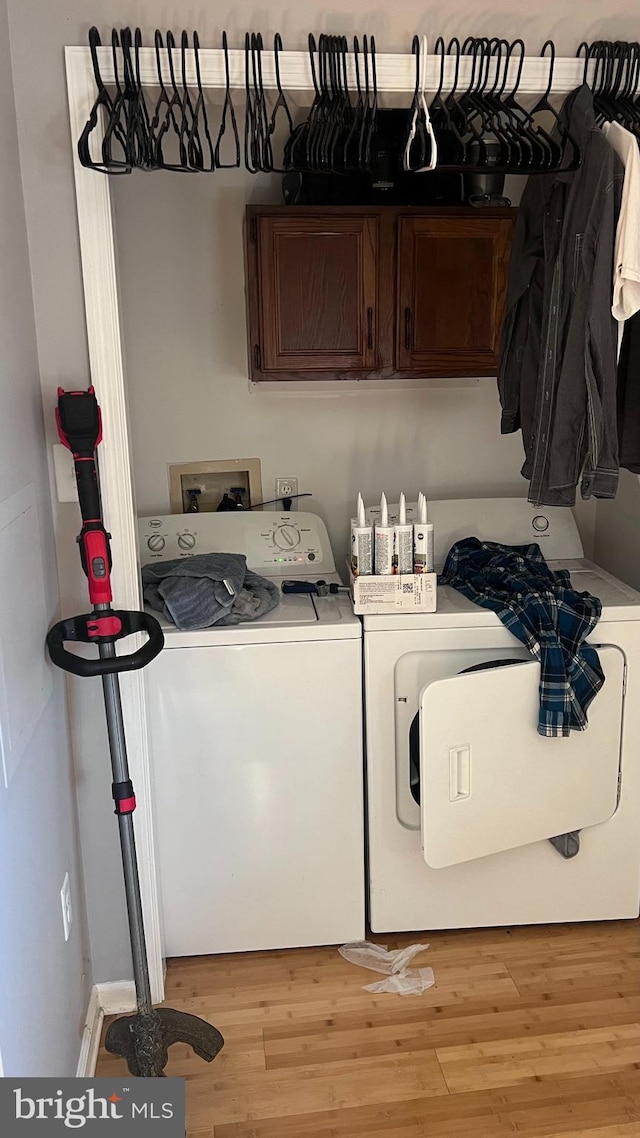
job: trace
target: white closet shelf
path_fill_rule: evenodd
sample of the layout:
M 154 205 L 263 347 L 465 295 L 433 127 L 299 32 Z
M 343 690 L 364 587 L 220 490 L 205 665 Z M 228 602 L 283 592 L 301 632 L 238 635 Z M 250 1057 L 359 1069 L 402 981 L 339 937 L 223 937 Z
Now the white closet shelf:
M 416 57 L 411 54 L 376 54 L 377 87 L 379 94 L 414 93 Z M 284 51 L 279 54 L 282 85 L 286 92 L 314 92 L 308 51 Z M 521 95 L 540 95 L 547 87 L 550 62 L 549 57 L 526 56 L 517 93 Z M 584 57 L 557 57 L 554 63 L 552 93 L 567 93 L 581 84 L 584 73 Z M 202 87 L 210 89 L 225 89 L 225 63 L 222 49 L 199 48 Z M 158 86 L 155 47 L 145 47 L 140 50 L 140 77 L 143 86 Z M 245 54 L 243 49 L 229 49 L 230 86 L 235 90 L 245 90 Z M 273 51 L 263 50 L 262 55 L 263 83 L 265 90 L 277 90 Z M 426 90 L 434 94 L 439 84 L 441 63 L 440 56 L 430 54 L 427 61 Z M 98 50 L 99 68 L 106 84 L 114 81 L 112 47 L 103 47 Z M 471 76 L 472 56 L 461 56 L 457 89 L 463 91 Z M 193 48 L 188 48 L 186 55 L 188 84 L 193 88 L 197 85 Z M 443 90 L 448 91 L 452 87 L 456 57 L 446 57 Z M 177 85 L 182 85 L 181 51 L 179 45 L 172 51 Z M 67 57 L 83 57 L 91 67 L 89 47 L 66 47 Z M 354 54 L 349 50 L 347 57 L 349 87 L 355 91 Z M 511 59 L 507 89 L 515 82 L 519 65 L 519 55 Z M 167 84 L 169 75 L 167 51 L 160 52 Z M 595 64 L 589 63 L 589 74 Z

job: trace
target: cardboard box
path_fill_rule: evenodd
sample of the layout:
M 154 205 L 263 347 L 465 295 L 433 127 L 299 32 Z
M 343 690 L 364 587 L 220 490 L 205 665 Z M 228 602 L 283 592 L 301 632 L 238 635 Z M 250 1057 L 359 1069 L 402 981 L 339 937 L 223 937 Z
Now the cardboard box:
M 351 576 L 351 584 L 354 612 L 360 615 L 383 615 L 390 614 L 427 613 L 437 611 L 437 574 L 433 573 L 379 576 L 375 575 Z

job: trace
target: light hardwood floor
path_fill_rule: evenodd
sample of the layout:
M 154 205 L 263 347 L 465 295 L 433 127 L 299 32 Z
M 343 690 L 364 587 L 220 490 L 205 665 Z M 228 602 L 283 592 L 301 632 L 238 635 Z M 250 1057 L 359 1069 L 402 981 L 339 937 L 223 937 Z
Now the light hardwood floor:
M 167 1074 L 187 1076 L 188 1138 L 514 1138 L 640 1138 L 640 921 L 594 925 L 554 926 L 430 934 L 430 948 L 415 964 L 434 967 L 437 986 L 418 997 L 367 994 L 361 988 L 376 976 L 342 960 L 334 947 L 173 960 L 168 965 L 167 1004 L 206 1017 L 224 1033 L 226 1047 L 209 1067 L 180 1044 L 172 1048 Z M 125 1066 L 101 1050 L 97 1075 L 125 1073 Z M 426 940 L 417 934 L 373 938 L 392 947 Z

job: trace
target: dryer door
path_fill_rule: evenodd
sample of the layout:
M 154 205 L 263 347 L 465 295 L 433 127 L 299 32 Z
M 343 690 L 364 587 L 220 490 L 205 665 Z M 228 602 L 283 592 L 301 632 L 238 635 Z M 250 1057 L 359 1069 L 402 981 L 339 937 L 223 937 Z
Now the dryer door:
M 463 673 L 431 682 L 421 692 L 420 706 L 421 822 L 423 855 L 428 865 L 434 868 L 450 866 L 601 823 L 615 813 L 618 797 L 624 676 L 624 656 L 618 648 L 607 646 L 597 649 L 607 681 L 590 705 L 588 729 L 565 738 L 547 738 L 537 734 L 539 666 L 535 661 L 516 663 L 508 667 Z

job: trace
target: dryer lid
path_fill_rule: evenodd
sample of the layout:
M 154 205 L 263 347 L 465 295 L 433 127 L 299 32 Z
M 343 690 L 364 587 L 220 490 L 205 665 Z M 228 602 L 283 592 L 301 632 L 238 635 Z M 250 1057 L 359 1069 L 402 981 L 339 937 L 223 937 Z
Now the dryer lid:
M 433 613 L 416 613 L 377 615 L 366 615 L 362 618 L 365 632 L 377 631 L 428 630 L 450 628 L 462 629 L 484 627 L 500 627 L 501 621 L 497 614 L 478 605 L 450 586 L 439 585 L 437 592 L 437 611 Z M 572 587 L 577 591 L 588 591 L 602 601 L 602 612 L 598 625 L 589 639 L 595 644 L 604 633 L 600 632 L 601 625 L 605 623 L 640 619 L 640 593 L 590 561 L 583 559 L 567 559 L 548 562 L 551 570 L 566 569 L 570 572 Z
M 546 738 L 537 734 L 539 665 L 533 661 L 452 676 L 432 682 L 423 689 L 420 699 L 420 755 L 422 848 L 426 863 L 433 868 L 443 868 L 605 822 L 616 811 L 620 768 L 624 659 L 618 647 L 606 646 L 598 650 L 607 681 L 590 706 L 588 729 L 565 738 Z

